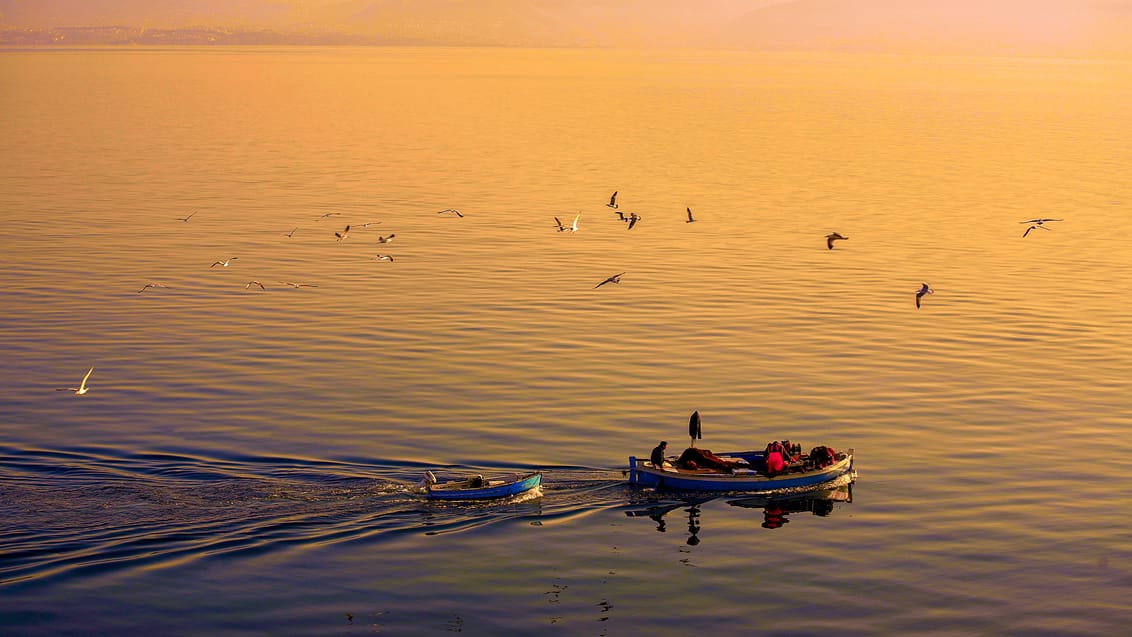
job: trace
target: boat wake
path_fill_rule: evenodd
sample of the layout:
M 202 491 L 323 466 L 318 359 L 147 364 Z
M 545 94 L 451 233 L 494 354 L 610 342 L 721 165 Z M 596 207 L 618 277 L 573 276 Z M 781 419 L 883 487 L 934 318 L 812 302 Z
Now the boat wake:
M 6 522 L 0 533 L 0 588 L 34 585 L 117 570 L 148 569 L 223 556 L 250 555 L 294 547 L 354 542 L 380 542 L 411 534 L 435 535 L 468 532 L 503 523 L 549 524 L 597 510 L 626 504 L 620 471 L 582 468 L 543 468 L 547 482 L 538 490 L 498 501 L 444 502 L 425 499 L 415 487 L 423 468 L 407 463 L 356 460 L 334 461 L 257 456 L 220 458 L 193 454 L 159 453 L 126 454 L 102 448 L 32 449 L 0 447 L 0 514 Z M 453 471 L 488 472 L 493 468 L 460 467 Z

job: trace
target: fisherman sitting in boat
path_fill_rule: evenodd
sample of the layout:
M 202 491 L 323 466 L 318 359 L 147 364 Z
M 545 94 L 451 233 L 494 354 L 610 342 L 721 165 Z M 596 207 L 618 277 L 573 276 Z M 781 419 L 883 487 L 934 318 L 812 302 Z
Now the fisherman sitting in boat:
M 655 468 L 662 469 L 665 462 L 665 452 L 667 448 L 667 441 L 661 441 L 652 451 L 650 457 L 650 461 Z
M 789 464 L 793 459 L 787 446 L 781 442 L 776 440 L 768 444 L 765 451 L 766 470 L 766 474 L 771 477 L 778 475 L 787 471 Z
M 737 460 L 728 460 L 715 455 L 709 450 L 692 447 L 688 447 L 676 461 L 677 467 L 684 469 L 714 469 L 732 472 L 735 468 L 748 466 L 745 462 Z

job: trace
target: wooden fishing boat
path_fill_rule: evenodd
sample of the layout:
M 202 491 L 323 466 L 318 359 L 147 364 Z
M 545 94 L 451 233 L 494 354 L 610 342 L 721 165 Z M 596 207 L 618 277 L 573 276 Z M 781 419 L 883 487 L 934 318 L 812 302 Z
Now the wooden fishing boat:
M 816 486 L 853 472 L 853 448 L 846 451 L 835 452 L 833 463 L 821 467 L 804 455 L 798 462 L 791 463 L 781 474 L 769 475 L 766 471 L 765 451 L 743 451 L 712 454 L 728 463 L 727 467 L 707 467 L 685 468 L 667 460 L 659 468 L 651 462 L 638 460 L 635 456 L 629 456 L 629 483 L 659 489 L 703 491 L 763 492 Z
M 541 485 L 542 473 L 516 474 L 487 478 L 477 475 L 459 481 L 437 482 L 431 472 L 427 472 L 423 487 L 426 497 L 433 499 L 460 500 L 494 499 L 517 495 L 533 490 Z

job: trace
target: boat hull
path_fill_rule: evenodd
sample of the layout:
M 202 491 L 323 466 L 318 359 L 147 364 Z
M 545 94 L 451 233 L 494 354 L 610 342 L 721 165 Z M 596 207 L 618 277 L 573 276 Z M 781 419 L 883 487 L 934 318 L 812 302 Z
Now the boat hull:
M 487 486 L 477 487 L 468 487 L 460 483 L 452 483 L 432 485 L 427 487 L 426 496 L 431 499 L 450 500 L 469 500 L 501 498 L 520 494 L 541 486 L 542 475 L 539 471 L 523 476 L 517 480 L 489 480 Z
M 658 489 L 698 491 L 766 492 L 815 486 L 834 480 L 853 471 L 853 451 L 851 448 L 844 456 L 828 467 L 801 472 L 784 473 L 773 477 L 751 471 L 747 472 L 739 471 L 732 473 L 686 471 L 677 469 L 658 469 L 634 456 L 629 456 L 629 483 Z M 717 454 L 726 457 L 753 457 L 762 454 L 758 452 L 733 452 Z

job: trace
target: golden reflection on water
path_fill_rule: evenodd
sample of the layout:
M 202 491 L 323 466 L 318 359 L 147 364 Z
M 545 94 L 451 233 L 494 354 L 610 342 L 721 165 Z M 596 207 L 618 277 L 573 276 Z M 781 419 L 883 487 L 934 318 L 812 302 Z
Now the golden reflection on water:
M 699 407 L 719 447 L 748 442 L 752 421 L 838 442 L 923 441 L 924 429 L 966 436 L 973 420 L 1014 421 L 1017 411 L 1078 433 L 1107 432 L 1092 416 L 1119 410 L 1130 375 L 1127 248 L 1130 69 L 1125 62 L 828 55 L 399 49 L 108 50 L 4 53 L 4 207 L 10 366 L 28 366 L 26 383 L 5 382 L 5 393 L 18 393 L 97 363 L 103 401 L 126 389 L 160 419 L 162 396 L 177 395 L 193 413 L 204 396 L 226 395 L 250 421 L 221 427 L 238 438 L 279 429 L 285 441 L 346 437 L 414 422 L 415 441 L 350 442 L 399 457 L 453 455 L 439 439 L 454 438 L 458 456 L 494 456 L 516 448 L 538 460 L 590 458 L 589 442 L 600 435 L 616 449 L 643 447 Z M 631 232 L 604 204 L 616 189 L 622 211 L 643 216 Z M 556 233 L 553 218 L 580 214 L 579 233 Z M 1065 218 L 1025 238 L 1023 219 Z M 917 312 L 912 295 L 924 281 L 937 290 Z M 823 237 L 834 230 L 850 238 L 827 251 Z M 593 286 L 617 272 L 626 272 L 620 286 Z M 350 238 L 336 243 L 332 234 L 353 223 Z M 135 293 L 150 280 L 170 287 Z M 397 242 L 379 246 L 375 237 L 392 233 Z M 207 267 L 234 255 L 233 268 Z M 435 213 L 453 206 L 466 218 Z M 283 280 L 319 285 L 297 290 Z
M 867 608 L 880 631 L 923 627 L 916 615 L 942 598 L 969 617 L 945 625 L 1002 625 L 1002 603 L 1018 618 L 1055 608 L 1071 625 L 1098 626 L 1069 603 L 1097 587 L 1074 570 L 1104 557 L 1112 574 L 1128 570 L 1119 497 L 1130 487 L 1127 397 L 1132 368 L 1129 262 L 1132 69 L 1127 62 L 846 55 L 509 50 L 200 48 L 190 49 L 6 51 L 0 55 L 0 210 L 6 283 L 0 290 L 0 414 L 9 448 L 126 456 L 144 466 L 151 450 L 179 458 L 346 458 L 429 464 L 619 467 L 663 438 L 679 441 L 689 412 L 701 411 L 707 448 L 760 447 L 772 438 L 856 448 L 861 475 L 851 513 L 783 551 L 844 565 L 836 576 L 805 570 L 795 599 L 834 598 L 841 608 Z M 715 540 L 750 531 L 705 506 L 705 580 L 683 579 L 689 614 L 708 589 L 750 604 L 750 544 Z M 507 534 L 480 544 L 530 547 L 532 563 L 560 568 L 542 536 Z M 1087 453 L 1091 482 L 1042 462 L 1065 453 L 1067 442 Z M 607 526 L 564 525 L 565 546 L 605 547 Z M 92 365 L 91 392 L 81 397 L 54 392 Z M 898 608 L 858 597 L 859 590 L 899 590 Z M 616 190 L 621 211 L 643 217 L 631 231 L 605 205 Z M 553 219 L 580 214 L 578 232 L 557 232 Z M 655 541 L 626 559 L 657 564 Z M 1065 219 L 1021 237 L 1034 216 Z M 1030 571 L 1039 568 L 1058 591 L 1034 588 Z M 917 311 L 913 293 L 926 281 L 935 291 Z M 824 236 L 835 231 L 849 238 L 827 250 Z M 546 508 L 562 507 L 549 478 Z M 623 271 L 619 285 L 594 286 Z

